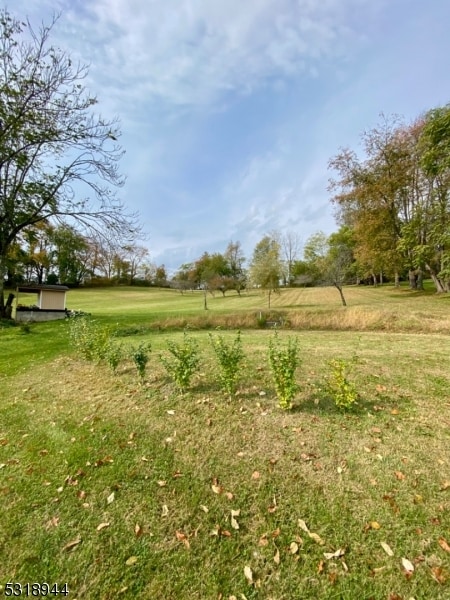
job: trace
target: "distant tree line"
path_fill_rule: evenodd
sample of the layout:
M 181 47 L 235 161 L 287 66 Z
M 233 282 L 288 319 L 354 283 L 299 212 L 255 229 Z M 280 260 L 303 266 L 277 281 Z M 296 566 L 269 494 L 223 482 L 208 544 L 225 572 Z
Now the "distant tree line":
M 83 86 L 88 70 L 49 42 L 56 19 L 36 32 L 28 21 L 16 18 L 4 9 L 0 11 L 0 318 L 6 314 L 4 287 L 24 282 L 80 284 L 115 284 L 169 286 L 181 290 L 203 290 L 206 309 L 208 294 L 240 293 L 248 287 L 259 289 L 267 295 L 269 306 L 273 295 L 283 286 L 305 285 L 334 285 L 345 305 L 343 286 L 347 283 L 393 281 L 396 285 L 405 278 L 413 289 L 421 289 L 424 277 L 432 280 L 437 292 L 450 292 L 450 104 L 432 109 L 408 125 L 398 118 L 383 118 L 378 126 L 362 134 L 363 157 L 350 149 L 343 149 L 328 162 L 333 173 L 329 188 L 336 211 L 338 231 L 328 236 L 321 232 L 314 233 L 303 245 L 296 231 L 266 233 L 256 245 L 247 263 L 240 242 L 230 242 L 222 254 L 205 252 L 193 262 L 181 265 L 170 279 L 164 266 L 151 263 L 148 249 L 138 242 L 143 239 L 136 215 L 128 213 L 115 194 L 124 181 L 117 167 L 124 152 L 118 143 L 120 132 L 117 120 L 107 121 L 94 111 L 97 101 Z

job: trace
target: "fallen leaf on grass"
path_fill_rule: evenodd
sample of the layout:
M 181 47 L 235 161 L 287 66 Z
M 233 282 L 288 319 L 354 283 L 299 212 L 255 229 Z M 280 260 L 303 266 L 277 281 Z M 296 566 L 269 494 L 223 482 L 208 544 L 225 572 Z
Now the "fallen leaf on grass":
M 298 552 L 299 548 L 298 544 L 295 542 L 291 542 L 290 546 L 289 547 L 289 551 L 291 554 L 295 554 Z
M 115 498 L 115 494 L 113 491 L 107 498 L 107 504 L 111 504 L 114 500 Z
M 405 571 L 405 574 L 408 578 L 411 577 L 414 571 L 414 566 L 411 561 L 405 558 L 402 558 L 401 561 L 403 567 Z
M 442 567 L 441 567 L 436 566 L 431 568 L 431 574 L 433 578 L 437 583 L 442 584 L 446 582 L 447 578 L 444 572 L 443 571 Z
M 441 537 L 438 541 L 439 544 L 443 550 L 450 553 L 450 547 L 446 540 L 445 539 Z
M 298 525 L 301 529 L 307 533 L 309 533 L 309 529 L 306 524 L 304 520 L 300 519 L 298 519 Z
M 258 471 L 254 471 L 251 476 L 252 480 L 256 480 L 260 478 L 260 473 Z
M 231 516 L 230 520 L 231 526 L 233 529 L 238 530 L 239 529 L 239 525 L 235 517 L 240 515 L 240 509 L 236 510 L 231 510 Z
M 274 557 L 273 558 L 275 564 L 279 565 L 280 563 L 280 553 L 277 547 Z
M 387 555 L 392 557 L 394 554 L 391 548 L 388 544 L 384 542 L 380 542 L 381 545 L 383 549 L 386 553 Z
M 200 505 L 199 507 L 204 513 L 208 513 L 209 511 L 208 507 L 204 505 Z
M 178 541 L 181 541 L 185 546 L 188 550 L 190 548 L 190 544 L 188 538 L 184 533 L 180 531 L 176 531 L 175 534 L 176 537 Z
M 263 534 L 260 538 L 258 542 L 258 545 L 264 547 L 268 546 L 269 542 L 268 539 L 267 534 Z
M 157 483 L 159 487 L 165 487 L 167 484 L 168 483 L 164 480 L 158 480 Z
M 110 523 L 106 522 L 103 522 L 98 525 L 96 529 L 97 531 L 101 531 L 101 530 L 110 526 Z
M 143 531 L 142 527 L 138 524 L 136 524 L 134 528 L 134 530 L 136 537 L 140 537 L 143 533 Z
M 63 551 L 70 551 L 74 549 L 74 548 L 82 542 L 81 538 L 78 538 L 74 540 L 70 542 L 69 542 L 63 547 Z
M 132 556 L 128 558 L 125 563 L 127 566 L 131 566 L 137 563 L 138 561 L 138 557 L 136 556 Z
M 164 517 L 168 516 L 169 512 L 167 505 L 163 505 L 162 508 L 162 512 L 161 516 Z
M 317 533 L 311 532 L 303 519 L 298 519 L 298 525 L 301 529 L 307 533 L 310 538 L 314 540 L 317 544 L 322 545 L 326 544 L 325 543 L 320 537 Z
M 244 569 L 244 575 L 250 585 L 253 585 L 253 573 L 250 567 L 249 566 L 245 566 Z
M 53 517 L 48 521 L 47 522 L 45 526 L 47 530 L 48 529 L 51 527 L 55 527 L 59 525 L 59 517 Z
M 404 474 L 400 471 L 395 471 L 394 473 L 396 478 L 399 480 L 404 480 L 406 478 Z
M 325 543 L 321 537 L 316 533 L 312 532 L 309 532 L 309 537 L 314 540 L 317 544 L 322 545 L 326 544 Z
M 446 490 L 450 488 L 450 480 L 447 480 L 443 481 L 440 488 L 442 492 L 443 491 Z
M 332 553 L 324 553 L 324 555 L 325 559 L 329 560 L 334 558 L 338 558 L 344 555 L 345 553 L 345 549 L 339 549 Z
M 212 483 L 211 488 L 214 493 L 219 494 L 223 492 L 223 488 L 219 483 L 218 479 L 216 478 L 214 478 Z

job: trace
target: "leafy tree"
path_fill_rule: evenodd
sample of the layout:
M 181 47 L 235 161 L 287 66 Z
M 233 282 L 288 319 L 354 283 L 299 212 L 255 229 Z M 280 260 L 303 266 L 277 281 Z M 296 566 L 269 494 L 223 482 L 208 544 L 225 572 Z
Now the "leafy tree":
M 133 234 L 138 230 L 134 215 L 127 215 L 111 189 L 124 183 L 118 171 L 118 164 L 123 152 L 117 141 L 120 134 L 117 121 L 106 121 L 92 111 L 98 100 L 86 91 L 83 81 L 87 74 L 87 67 L 73 62 L 69 55 L 50 44 L 50 34 L 57 19 L 35 31 L 29 22 L 21 22 L 4 9 L 0 13 L 0 270 L 0 316 L 4 314 L 4 280 L 10 248 L 24 230 L 41 222 L 77 222 L 86 227 L 104 226 L 111 230 Z M 87 191 L 87 196 L 82 196 L 83 190 Z
M 228 289 L 235 289 L 240 296 L 241 289 L 245 289 L 247 280 L 247 275 L 244 266 L 245 260 L 240 241 L 236 242 L 230 241 L 225 251 L 224 256 L 228 265 L 229 271 L 229 277 L 231 280 L 233 286 Z
M 351 231 L 348 228 L 344 227 L 337 232 L 327 237 L 323 232 L 319 232 L 313 235 L 307 240 L 304 250 L 304 258 L 305 262 L 308 266 L 310 275 L 316 283 L 324 285 L 333 285 L 338 290 L 343 306 L 346 306 L 346 300 L 343 291 L 343 286 L 351 277 L 354 260 L 352 249 Z
M 52 229 L 49 236 L 53 244 L 53 262 L 58 275 L 59 283 L 78 285 L 82 282 L 85 276 L 91 274 L 91 270 L 92 248 L 86 238 L 76 231 L 74 227 L 64 224 Z
M 281 280 L 283 273 L 283 266 L 280 253 L 280 246 L 277 240 L 266 234 L 255 247 L 250 265 L 250 279 L 253 285 L 259 288 L 268 295 L 268 305 L 270 310 L 271 302 L 271 293 L 279 290 Z

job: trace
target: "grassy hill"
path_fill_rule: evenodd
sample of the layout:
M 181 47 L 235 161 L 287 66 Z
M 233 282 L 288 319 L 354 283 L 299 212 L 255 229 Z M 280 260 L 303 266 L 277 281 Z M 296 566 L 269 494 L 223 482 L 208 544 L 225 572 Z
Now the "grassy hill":
M 348 308 L 340 307 L 338 293 L 332 288 L 285 290 L 273 298 L 272 313 L 286 324 L 279 332 L 280 345 L 295 335 L 299 343 L 298 392 L 291 412 L 279 408 L 266 354 L 273 330 L 260 327 L 259 315 L 267 312 L 266 299 L 257 293 L 209 297 L 205 312 L 201 293 L 125 288 L 69 291 L 68 308 L 89 312 L 98 323 L 116 330 L 115 340 L 126 351 L 144 342 L 152 345 L 144 381 L 140 381 L 129 357 L 113 373 L 106 364 L 83 361 L 70 345 L 67 321 L 0 329 L 0 502 L 0 581 L 68 583 L 69 598 L 254 599 L 448 599 L 450 595 L 450 338 L 449 297 L 401 289 L 356 287 L 346 289 Z M 199 347 L 201 366 L 186 394 L 180 394 L 166 374 L 158 354 L 167 354 L 167 341 L 180 341 L 186 324 Z M 232 341 L 239 326 L 245 355 L 236 394 L 230 398 L 219 389 L 217 365 L 207 333 Z M 349 379 L 359 392 L 358 405 L 349 411 L 338 410 L 327 391 L 331 358 L 346 361 Z

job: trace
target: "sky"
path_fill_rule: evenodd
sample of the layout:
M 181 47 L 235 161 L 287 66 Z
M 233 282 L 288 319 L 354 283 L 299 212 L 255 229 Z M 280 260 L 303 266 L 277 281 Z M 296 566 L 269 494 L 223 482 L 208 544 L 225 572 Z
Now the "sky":
M 7 8 L 14 16 L 27 17 L 35 28 L 61 13 L 52 33 L 51 42 L 90 67 L 86 86 L 98 99 L 97 109 L 106 119 L 119 118 L 122 132 L 120 142 L 126 152 L 119 166 L 127 181 L 117 194 L 130 211 L 138 211 L 152 261 L 172 272 L 206 252 L 223 252 L 230 241 L 239 241 L 248 260 L 257 242 L 270 231 L 294 232 L 303 243 L 316 231 L 331 233 L 337 229 L 328 187 L 328 161 L 346 146 L 361 154 L 361 134 L 377 125 L 382 115 L 400 115 L 407 123 L 427 110 L 450 102 L 450 4 L 449 0 L 219 0 L 14 0 Z

